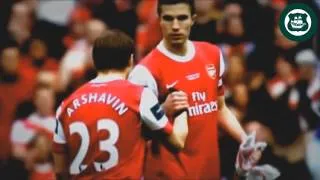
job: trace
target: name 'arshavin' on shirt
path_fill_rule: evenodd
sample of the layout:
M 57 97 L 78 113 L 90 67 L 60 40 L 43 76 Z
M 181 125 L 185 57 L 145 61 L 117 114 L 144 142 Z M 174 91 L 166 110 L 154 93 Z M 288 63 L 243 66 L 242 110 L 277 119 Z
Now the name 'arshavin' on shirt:
M 73 112 L 79 108 L 83 105 L 89 104 L 92 103 L 102 103 L 108 105 L 110 105 L 119 115 L 123 115 L 128 109 L 128 108 L 125 103 L 121 101 L 118 97 L 111 94 L 105 93 L 87 93 L 89 94 L 84 94 L 80 96 L 80 97 L 73 100 L 71 104 L 67 108 L 67 113 L 69 117 L 73 114 Z

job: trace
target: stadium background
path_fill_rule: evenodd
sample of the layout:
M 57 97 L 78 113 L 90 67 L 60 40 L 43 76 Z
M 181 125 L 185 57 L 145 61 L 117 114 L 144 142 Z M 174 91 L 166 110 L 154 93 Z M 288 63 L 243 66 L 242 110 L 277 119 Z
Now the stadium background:
M 0 78 L 0 175 L 9 179 L 37 179 L 36 173 L 46 168 L 50 170 L 50 134 L 45 132 L 53 126 L 55 109 L 61 100 L 82 84 L 95 76 L 90 55 L 92 42 L 100 32 L 110 29 L 119 29 L 129 34 L 136 41 L 136 52 L 135 57 L 136 63 L 156 46 L 161 38 L 156 12 L 156 0 L 0 0 L 0 49 L 1 53 Z M 310 180 L 313 172 L 320 171 L 320 148 L 316 149 L 316 144 L 320 142 L 319 132 L 320 108 L 320 70 L 319 66 L 320 42 L 319 28 L 314 37 L 307 41 L 299 43 L 289 40 L 282 35 L 277 25 L 280 13 L 288 3 L 300 2 L 306 4 L 312 8 L 320 21 L 320 2 L 316 0 L 293 1 L 289 0 L 241 0 L 237 1 L 221 0 L 195 0 L 198 18 L 189 37 L 193 40 L 207 41 L 219 45 L 223 53 L 227 67 L 224 77 L 227 102 L 248 132 L 256 130 L 258 140 L 267 141 L 269 145 L 264 153 L 261 163 L 269 163 L 278 168 L 282 174 L 280 179 L 293 180 Z M 238 148 L 238 144 L 221 131 L 220 142 L 222 174 L 225 179 L 234 179 L 234 161 Z M 21 124 L 29 128 L 28 132 L 18 130 Z M 34 123 L 27 123 L 31 118 Z M 38 147 L 45 148 L 38 152 Z M 318 138 L 315 136 L 318 128 Z M 40 144 L 36 143 L 41 137 Z

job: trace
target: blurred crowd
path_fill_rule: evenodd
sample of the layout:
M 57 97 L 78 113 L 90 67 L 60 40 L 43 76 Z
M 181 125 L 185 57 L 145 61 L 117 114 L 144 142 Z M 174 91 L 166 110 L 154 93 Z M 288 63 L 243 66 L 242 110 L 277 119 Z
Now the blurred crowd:
M 9 177 L 13 179 L 54 179 L 51 155 L 51 140 L 55 125 L 55 110 L 63 98 L 84 83 L 95 77 L 91 56 L 91 48 L 95 38 L 108 29 L 119 29 L 127 33 L 135 40 L 136 46 L 135 60 L 137 62 L 159 43 L 161 35 L 156 12 L 156 0 L 13 0 L 0 0 L 0 7 L 0 128 L 0 177 Z M 195 0 L 197 19 L 190 36 L 191 40 L 204 41 L 216 44 L 221 48 L 227 67 L 224 77 L 224 81 L 227 103 L 248 132 L 256 131 L 258 140 L 267 141 L 269 145 L 261 160 L 278 167 L 282 174 L 281 179 L 295 180 L 310 179 L 316 171 L 320 171 L 320 149 L 311 148 L 315 140 L 320 142 L 320 68 L 319 64 L 320 46 L 320 37 L 319 28 L 314 37 L 301 43 L 289 40 L 283 36 L 277 24 L 281 12 L 288 3 L 298 2 L 307 4 L 317 15 L 320 21 L 320 3 L 316 0 L 237 0 Z M 222 175 L 226 179 L 233 179 L 235 158 L 238 147 L 237 143 L 221 131 L 220 142 Z

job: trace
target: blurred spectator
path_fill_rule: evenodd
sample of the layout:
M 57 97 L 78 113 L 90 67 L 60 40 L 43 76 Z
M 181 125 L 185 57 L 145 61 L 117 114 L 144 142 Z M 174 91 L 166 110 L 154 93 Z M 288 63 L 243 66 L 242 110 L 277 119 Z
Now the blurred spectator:
M 238 37 L 240 38 L 244 36 L 244 25 L 243 27 L 242 21 L 240 17 L 231 17 L 233 18 L 229 18 L 226 25 L 226 29 L 228 34 L 233 37 Z
M 310 48 L 308 42 L 309 41 L 305 42 L 299 43 L 295 41 L 290 40 L 283 35 L 280 30 L 279 27 L 276 27 L 275 32 L 275 48 L 275 53 L 280 54 L 282 54 L 287 57 L 287 59 L 291 64 L 296 65 L 294 60 L 297 53 L 299 51 L 303 49 Z
M 37 75 L 37 83 L 40 84 L 44 84 L 48 86 L 56 91 L 58 91 L 58 79 L 57 74 L 51 71 L 40 71 Z
M 243 16 L 245 24 L 245 28 L 248 34 L 249 34 L 249 38 L 255 42 L 258 46 L 261 46 L 258 48 L 262 48 L 270 46 L 273 42 L 274 38 L 274 32 L 273 34 L 274 27 L 276 24 L 276 20 L 279 18 L 276 18 L 276 14 L 280 12 L 276 10 L 273 6 L 274 2 L 278 2 L 283 0 L 245 0 L 247 1 L 242 1 L 243 12 Z
M 20 61 L 20 55 L 19 50 L 16 46 L 12 45 L 8 45 L 1 53 L 0 88 L 0 143 L 9 145 L 0 149 L 0 159 L 7 159 L 10 155 L 10 146 L 8 143 L 9 139 L 9 131 L 11 124 L 13 120 L 17 105 L 23 101 L 31 97 L 33 88 L 35 83 L 33 77 L 35 76 L 29 76 L 33 73 L 24 69 L 20 69 L 19 65 Z
M 319 116 L 320 116 L 320 64 L 318 63 L 317 67 L 317 71 L 315 77 L 311 83 L 310 86 L 310 92 L 308 89 L 307 93 L 311 98 L 311 105 L 314 112 Z
M 28 54 L 22 59 L 21 63 L 21 67 L 25 69 L 29 69 L 35 72 L 34 73 L 34 74 L 38 74 L 38 72 L 43 71 L 48 71 L 57 72 L 58 70 L 58 62 L 52 58 L 51 59 L 48 55 L 47 47 L 45 43 L 45 42 L 39 39 L 32 39 L 29 48 Z
M 160 31 L 160 27 L 158 18 L 157 13 L 157 0 L 141 0 L 138 5 L 137 8 L 137 13 L 140 23 L 137 28 L 136 35 L 136 48 L 137 58 L 138 60 L 145 56 L 145 55 L 159 43 L 162 37 L 162 35 Z
M 149 20 L 153 18 L 157 18 L 157 0 L 142 0 L 138 3 L 137 8 L 137 13 L 139 21 L 141 24 L 145 24 L 148 23 Z
M 259 0 L 247 0 L 245 1 L 241 1 L 243 6 L 243 10 L 244 28 L 246 32 L 247 38 L 255 44 L 254 52 L 248 56 L 247 60 L 247 67 L 249 71 L 263 71 L 265 76 L 268 78 L 273 76 L 274 72 L 274 65 L 276 54 L 275 55 L 274 44 L 275 35 L 274 33 L 275 25 L 277 24 L 276 20 L 276 10 L 272 6 L 273 1 Z
M 299 111 L 299 117 L 303 130 L 314 129 L 319 125 L 319 121 L 316 113 L 312 109 L 312 100 L 316 101 L 316 99 L 319 99 L 317 93 L 320 94 L 320 84 L 318 79 L 316 75 L 316 70 L 318 62 L 315 53 L 311 49 L 307 49 L 298 52 L 295 58 L 296 64 L 298 65 L 299 75 L 299 79 L 290 93 L 289 100 L 289 106 L 293 109 Z
M 243 20 L 242 13 L 242 8 L 239 4 L 235 3 L 231 3 L 226 6 L 224 11 L 226 12 L 223 21 L 221 22 L 222 24 L 221 34 L 220 34 L 222 41 L 220 44 L 221 49 L 223 53 L 227 58 L 225 59 L 229 59 L 232 56 L 236 54 L 242 56 L 242 58 L 247 58 L 255 49 L 255 44 L 248 38 L 247 37 L 247 32 L 246 32 Z
M 32 12 L 35 12 L 38 7 L 38 5 L 39 1 L 37 0 L 24 0 L 23 2 L 27 5 Z
M 319 61 L 317 61 L 317 66 L 316 66 L 312 63 L 313 65 L 312 69 L 315 74 L 312 79 L 312 80 L 309 84 L 308 88 L 307 93 L 306 93 L 311 102 L 307 107 L 311 104 L 311 108 L 316 115 L 315 120 L 317 124 L 317 128 L 313 131 L 310 132 L 308 138 L 306 154 L 306 162 L 311 173 L 313 180 L 316 180 L 320 178 L 320 170 L 319 157 L 318 155 L 320 151 L 320 120 L 319 122 L 320 116 L 320 70 Z M 304 59 L 304 64 L 306 61 L 309 62 L 314 62 L 315 56 L 311 55 L 312 54 L 310 50 L 306 50 L 301 52 L 297 55 L 297 59 L 301 59 L 300 60 Z M 309 128 L 313 130 L 313 127 Z M 315 72 L 315 68 L 317 68 L 316 70 Z
M 85 35 L 85 30 L 86 24 L 91 18 L 91 14 L 90 10 L 86 8 L 81 6 L 77 6 L 73 11 L 69 19 L 69 34 L 66 35 L 63 39 L 64 46 L 68 49 L 72 47 L 76 41 L 84 37 Z
M 43 40 L 47 44 L 48 48 L 48 55 L 51 57 L 57 58 L 58 61 L 64 53 L 65 49 L 62 39 L 67 33 L 67 25 L 70 15 L 76 4 L 76 0 L 67 0 L 61 1 L 49 0 L 44 1 L 38 1 L 37 7 L 35 9 L 35 14 L 37 18 L 34 24 L 32 34 L 37 37 Z
M 61 26 L 65 26 L 67 23 L 70 15 L 72 11 L 76 4 L 76 0 L 67 0 L 61 1 L 51 0 L 48 0 L 44 1 L 39 1 L 36 9 L 37 19 L 40 20 L 45 21 Z M 56 10 L 59 9 L 58 11 Z
M 239 83 L 243 83 L 245 79 L 246 75 L 246 69 L 244 59 L 242 58 L 243 57 L 238 55 L 234 55 L 230 57 L 227 64 L 227 68 L 228 67 L 224 76 L 226 88 L 227 92 L 229 88 L 230 89 L 233 89 L 233 86 L 237 85 Z
M 262 124 L 263 125 L 270 127 L 272 123 L 274 116 L 273 112 L 272 112 L 274 104 L 274 101 L 269 94 L 267 90 L 267 81 L 266 77 L 263 72 L 250 72 L 248 75 L 248 83 L 249 95 L 248 110 L 248 114 L 250 114 L 249 121 L 256 121 Z
M 240 17 L 242 15 L 243 11 L 243 10 L 242 6 L 238 3 L 234 2 L 229 2 L 231 3 L 227 3 L 225 6 L 224 11 L 225 14 L 223 14 L 227 17 L 234 16 Z
M 193 40 L 204 41 L 208 42 L 215 43 L 219 42 L 219 36 L 217 30 L 217 20 L 222 18 L 222 12 L 216 8 L 215 7 L 215 1 L 213 0 L 196 0 L 195 3 L 196 15 L 197 13 L 196 21 L 194 25 L 192 26 L 192 30 L 190 35 L 190 39 Z
M 232 95 L 231 102 L 229 102 L 231 111 L 232 111 L 240 122 L 242 122 L 247 118 L 247 110 L 249 99 L 248 91 L 247 86 L 243 83 L 239 83 L 235 85 L 234 84 L 232 91 Z
M 136 12 L 134 8 L 134 5 L 133 0 L 115 0 L 111 1 L 103 1 L 103 3 L 99 5 L 95 8 L 93 10 L 94 16 L 99 19 L 100 19 L 112 29 L 117 29 L 121 30 L 129 35 L 133 38 L 135 37 L 137 25 L 138 25 L 138 20 Z
M 48 86 L 39 84 L 35 92 L 33 102 L 36 109 L 33 113 L 23 120 L 19 120 L 14 123 L 12 127 L 11 136 L 12 148 L 13 156 L 21 160 L 25 163 L 26 168 L 31 172 L 29 180 L 51 179 L 55 179 L 54 171 L 50 160 L 52 137 L 55 127 L 55 119 L 54 114 L 55 110 L 55 98 L 54 91 Z
M 76 41 L 74 44 L 65 54 L 60 65 L 59 80 L 60 83 L 59 88 L 61 91 L 65 91 L 73 78 L 81 78 L 85 73 L 88 67 L 92 67 L 91 52 L 92 45 L 95 39 L 103 32 L 107 29 L 106 25 L 102 21 L 94 19 L 87 22 L 85 31 L 85 37 Z
M 291 89 L 297 82 L 298 76 L 294 67 L 292 63 L 285 56 L 279 55 L 276 61 L 275 70 L 276 68 L 276 74 L 273 78 L 268 81 L 267 88 L 269 95 L 273 99 L 272 112 L 273 117 L 269 120 L 270 121 L 270 127 L 274 134 L 276 140 L 278 144 L 287 145 L 293 143 L 297 137 L 301 135 L 301 130 L 297 112 L 292 110 L 289 105 L 289 97 Z M 290 129 L 283 131 L 283 129 L 290 123 Z
M 32 9 L 29 8 L 28 4 L 27 4 L 22 1 L 23 2 L 15 3 L 12 8 L 12 13 L 9 22 L 8 27 L 8 31 L 13 39 L 21 46 L 30 38 L 33 24 L 33 14 Z
M 316 78 L 316 70 L 318 63 L 318 59 L 316 55 L 312 49 L 304 49 L 306 50 L 299 51 L 296 56 L 295 59 L 296 63 L 299 67 L 299 74 L 300 80 L 305 80 L 310 81 L 314 78 Z
M 316 180 L 320 179 L 320 170 L 319 172 L 320 166 L 320 160 L 318 154 L 319 156 L 320 148 L 320 127 L 318 127 L 316 131 L 309 134 L 309 140 L 307 144 L 306 157 L 306 162 L 312 176 L 312 180 Z
M 273 98 L 276 99 L 280 97 L 284 92 L 288 90 L 289 87 L 294 85 L 296 83 L 297 79 L 297 75 L 293 66 L 286 57 L 279 55 L 276 61 L 275 70 L 276 68 L 276 74 L 268 83 L 268 91 Z

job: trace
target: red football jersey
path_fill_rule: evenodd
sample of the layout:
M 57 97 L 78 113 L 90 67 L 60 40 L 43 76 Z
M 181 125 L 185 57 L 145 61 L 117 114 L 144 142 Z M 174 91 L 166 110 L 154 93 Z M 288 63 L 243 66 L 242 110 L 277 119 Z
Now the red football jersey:
M 141 179 L 145 149 L 145 143 L 144 139 L 141 135 L 141 126 L 143 121 L 151 130 L 162 130 L 168 133 L 172 133 L 172 127 L 153 93 L 149 90 L 139 86 L 131 84 L 130 82 L 109 77 L 100 78 L 98 77 L 80 88 L 64 101 L 57 111 L 57 126 L 54 138 L 55 145 L 53 150 L 57 153 L 66 153 L 70 160 L 69 172 L 72 178 L 83 179 L 120 179 L 124 178 L 133 179 Z
M 216 180 L 220 178 L 218 143 L 217 118 L 218 105 L 217 100 L 218 96 L 223 95 L 222 81 L 221 79 L 224 69 L 224 65 L 222 56 L 218 47 L 202 42 L 195 42 L 187 41 L 187 54 L 184 56 L 175 55 L 166 50 L 162 41 L 152 52 L 148 54 L 132 72 L 129 77 L 132 82 L 148 86 L 160 99 L 164 100 L 167 94 L 169 88 L 173 88 L 184 91 L 188 94 L 189 106 L 188 113 L 189 117 L 188 121 L 189 127 L 189 132 L 184 149 L 178 153 L 171 152 L 162 145 L 153 140 L 146 157 L 146 166 L 144 175 L 145 179 L 212 179 Z

